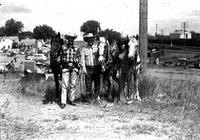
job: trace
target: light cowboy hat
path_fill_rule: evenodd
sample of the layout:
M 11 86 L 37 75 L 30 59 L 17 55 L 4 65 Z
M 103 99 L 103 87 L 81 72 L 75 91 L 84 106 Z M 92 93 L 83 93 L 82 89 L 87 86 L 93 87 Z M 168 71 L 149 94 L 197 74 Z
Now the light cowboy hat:
M 87 33 L 82 36 L 85 38 L 95 38 L 97 36 L 95 36 L 91 33 Z
M 68 38 L 75 39 L 77 38 L 77 35 L 70 33 L 69 33 L 64 36 L 65 38 L 66 39 L 70 39 Z

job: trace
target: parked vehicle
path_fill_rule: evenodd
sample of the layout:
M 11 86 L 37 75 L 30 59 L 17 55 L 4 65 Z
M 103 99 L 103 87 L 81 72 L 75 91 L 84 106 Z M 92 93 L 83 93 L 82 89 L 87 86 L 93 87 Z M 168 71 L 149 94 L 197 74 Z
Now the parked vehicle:
M 34 60 L 34 56 L 28 56 L 27 55 L 26 60 Z
M 43 54 L 36 54 L 32 56 L 27 56 L 27 58 L 25 59 L 29 60 L 42 61 L 46 61 L 47 59 L 47 57 Z
M 40 61 L 46 61 L 47 59 L 47 57 L 43 54 L 35 54 L 34 57 L 35 55 L 35 60 Z

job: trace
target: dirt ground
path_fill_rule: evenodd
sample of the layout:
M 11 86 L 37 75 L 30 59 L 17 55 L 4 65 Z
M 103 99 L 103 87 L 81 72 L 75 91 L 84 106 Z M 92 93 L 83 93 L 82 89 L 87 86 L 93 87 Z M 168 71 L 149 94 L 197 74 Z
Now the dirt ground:
M 162 140 L 166 140 L 170 139 L 174 140 L 189 139 L 200 139 L 200 135 L 199 112 L 193 109 L 182 112 L 182 108 L 178 105 L 168 104 L 168 106 L 162 105 L 163 103 L 150 98 L 145 98 L 140 102 L 136 101 L 131 105 L 114 105 L 106 108 L 98 106 L 81 103 L 77 103 L 76 107 L 68 105 L 63 110 L 55 103 L 43 105 L 42 102 L 43 98 L 34 96 L 25 96 L 20 93 L 18 89 L 18 77 L 13 79 L 8 77 L 4 83 L 1 75 L 0 80 L 0 105 L 1 109 L 0 130 L 0 140 L 61 140 L 88 139 L 86 140 L 100 139 L 111 140 L 121 139 Z

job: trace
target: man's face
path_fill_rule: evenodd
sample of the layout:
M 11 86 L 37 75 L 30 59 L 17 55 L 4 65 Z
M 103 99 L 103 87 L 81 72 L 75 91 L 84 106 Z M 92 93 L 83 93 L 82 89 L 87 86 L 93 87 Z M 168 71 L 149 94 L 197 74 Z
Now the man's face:
M 89 38 L 88 41 L 88 45 L 91 46 L 92 46 L 94 42 L 94 38 Z
M 70 45 L 73 45 L 74 39 L 72 38 L 68 38 L 68 43 L 66 44 Z

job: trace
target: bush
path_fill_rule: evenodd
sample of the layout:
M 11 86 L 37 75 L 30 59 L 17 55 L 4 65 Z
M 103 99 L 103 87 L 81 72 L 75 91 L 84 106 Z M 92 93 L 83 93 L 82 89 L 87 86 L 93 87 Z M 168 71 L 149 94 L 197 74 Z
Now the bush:
M 45 88 L 46 90 L 46 85 L 44 83 L 46 79 L 45 80 L 45 75 L 43 74 L 39 74 L 33 73 L 35 74 L 29 74 L 25 76 L 22 77 L 19 82 L 19 89 L 23 95 L 24 94 L 30 96 L 36 95 L 40 96 L 43 95 Z

